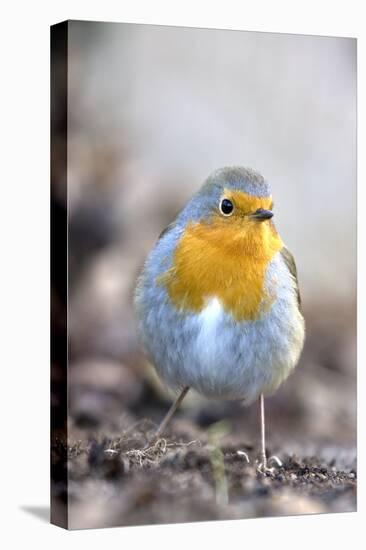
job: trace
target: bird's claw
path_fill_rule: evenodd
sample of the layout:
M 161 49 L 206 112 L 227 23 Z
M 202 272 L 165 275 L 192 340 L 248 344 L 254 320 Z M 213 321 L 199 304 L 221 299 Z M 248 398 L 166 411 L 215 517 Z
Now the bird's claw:
M 273 455 L 268 459 L 268 463 L 272 463 L 271 462 L 275 464 L 275 467 L 281 468 L 283 465 L 282 461 L 275 455 Z
M 277 468 L 281 468 L 283 464 L 282 462 L 277 456 L 273 455 L 267 459 L 266 456 L 262 457 L 262 461 L 258 463 L 257 467 L 257 471 L 263 474 L 267 473 L 271 473 L 275 470 L 276 466 Z M 271 468 L 270 466 L 271 462 L 273 464 Z

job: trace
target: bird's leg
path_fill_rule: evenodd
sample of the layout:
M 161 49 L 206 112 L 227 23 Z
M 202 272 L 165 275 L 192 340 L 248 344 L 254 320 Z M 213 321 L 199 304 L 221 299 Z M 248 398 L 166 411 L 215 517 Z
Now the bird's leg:
M 176 399 L 172 404 L 169 410 L 163 419 L 155 433 L 153 437 L 153 441 L 157 441 L 164 431 L 171 419 L 174 414 L 186 395 L 189 389 L 187 385 L 181 392 Z
M 266 470 L 267 468 L 267 458 L 266 454 L 265 435 L 265 418 L 264 401 L 264 397 L 262 393 L 260 396 L 260 412 L 261 434 L 261 461 L 260 466 L 259 464 L 260 469 Z
M 258 466 L 258 470 L 263 473 L 274 469 L 268 468 L 268 463 L 273 462 L 280 468 L 283 464 L 277 456 L 272 456 L 267 460 L 266 450 L 265 427 L 265 417 L 264 400 L 264 396 L 262 393 L 260 396 L 260 410 L 261 432 L 261 460 Z

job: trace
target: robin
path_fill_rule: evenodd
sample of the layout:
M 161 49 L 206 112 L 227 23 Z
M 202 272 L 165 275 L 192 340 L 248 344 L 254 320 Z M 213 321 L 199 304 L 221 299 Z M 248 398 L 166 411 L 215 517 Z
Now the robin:
M 259 173 L 244 167 L 224 167 L 212 173 L 200 189 L 188 202 L 175 219 L 161 234 L 148 256 L 138 281 L 135 293 L 135 305 L 142 343 L 148 356 L 162 380 L 177 393 L 177 397 L 155 435 L 160 438 L 177 408 L 191 388 L 209 398 L 243 401 L 247 406 L 259 398 L 261 423 L 261 471 L 268 468 L 265 439 L 264 397 L 275 392 L 297 364 L 304 342 L 305 329 L 295 263 L 292 255 L 282 242 L 273 222 L 273 203 L 269 184 Z

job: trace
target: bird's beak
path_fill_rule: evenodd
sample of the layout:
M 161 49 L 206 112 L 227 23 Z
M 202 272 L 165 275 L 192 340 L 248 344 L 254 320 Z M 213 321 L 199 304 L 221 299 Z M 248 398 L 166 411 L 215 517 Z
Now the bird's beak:
M 274 214 L 273 213 L 271 210 L 262 209 L 260 208 L 254 213 L 250 216 L 251 218 L 256 220 L 261 221 L 267 220 L 272 218 Z

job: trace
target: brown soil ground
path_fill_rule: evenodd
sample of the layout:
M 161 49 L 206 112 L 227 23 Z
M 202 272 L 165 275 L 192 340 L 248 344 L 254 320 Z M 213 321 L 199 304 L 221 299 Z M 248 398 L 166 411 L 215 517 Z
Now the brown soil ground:
M 82 528 L 200 521 L 352 511 L 356 511 L 356 474 L 354 457 L 285 454 L 278 448 L 267 450 L 280 455 L 282 466 L 271 464 L 272 469 L 262 474 L 258 469 L 257 454 L 253 446 L 228 433 L 226 422 L 217 422 L 205 430 L 184 419 L 174 420 L 166 436 L 152 445 L 147 445 L 154 432 L 153 424 L 146 420 L 125 426 L 118 437 L 111 432 L 111 438 L 97 431 L 72 428 L 71 433 L 76 436 L 84 435 L 68 447 L 69 466 L 69 528 Z M 62 455 L 62 445 L 56 441 L 53 450 L 54 462 Z M 66 487 L 55 484 L 54 490 L 59 492 L 61 507 Z

